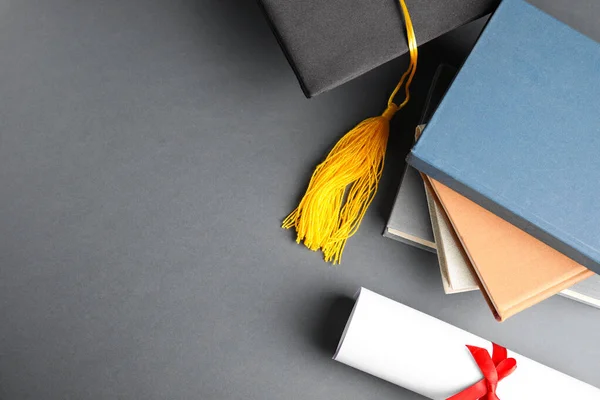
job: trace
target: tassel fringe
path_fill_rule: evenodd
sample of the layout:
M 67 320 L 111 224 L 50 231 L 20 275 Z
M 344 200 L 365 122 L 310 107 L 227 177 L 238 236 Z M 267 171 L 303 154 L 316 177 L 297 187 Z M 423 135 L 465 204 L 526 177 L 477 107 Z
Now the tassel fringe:
M 356 232 L 365 213 L 374 198 L 383 169 L 384 159 L 389 134 L 390 118 L 398 108 L 394 104 L 380 116 L 367 119 L 348 132 L 334 147 L 323 162 L 317 166 L 312 176 L 306 193 L 299 205 L 283 222 L 282 228 L 296 228 L 298 243 L 304 241 L 305 246 L 314 251 L 322 250 L 325 261 L 339 264 L 347 239 Z

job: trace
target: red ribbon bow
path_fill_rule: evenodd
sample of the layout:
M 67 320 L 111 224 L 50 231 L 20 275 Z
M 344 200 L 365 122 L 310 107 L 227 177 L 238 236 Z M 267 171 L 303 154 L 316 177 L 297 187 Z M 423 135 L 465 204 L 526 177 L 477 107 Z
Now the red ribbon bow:
M 511 374 L 516 368 L 516 360 L 513 358 L 507 358 L 507 349 L 494 343 L 493 344 L 493 353 L 491 357 L 486 349 L 467 345 L 468 348 L 481 371 L 484 377 L 483 379 L 468 388 L 446 400 L 500 400 L 496 394 L 496 389 L 499 382 L 503 379 Z

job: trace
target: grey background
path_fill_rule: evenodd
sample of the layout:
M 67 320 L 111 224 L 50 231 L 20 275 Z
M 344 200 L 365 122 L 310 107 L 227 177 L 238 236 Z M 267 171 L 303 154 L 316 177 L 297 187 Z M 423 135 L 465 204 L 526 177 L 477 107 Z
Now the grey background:
M 88 2 L 69 0 L 3 0 L 0 9 L 0 399 L 353 399 L 419 399 L 416 395 L 330 360 L 338 331 L 332 327 L 335 305 L 361 285 L 494 341 L 598 387 L 600 311 L 556 296 L 498 325 L 478 293 L 444 296 L 435 255 L 380 237 L 399 181 L 405 154 L 432 72 L 440 59 L 458 61 L 478 30 L 473 27 L 424 47 L 413 102 L 396 117 L 381 189 L 358 234 L 350 240 L 341 267 L 330 267 L 319 256 L 294 243 L 293 234 L 278 227 L 301 196 L 314 165 L 345 130 L 364 117 L 380 112 L 407 60 L 395 61 L 330 93 L 306 101 L 256 4 L 245 0 L 112 0 Z

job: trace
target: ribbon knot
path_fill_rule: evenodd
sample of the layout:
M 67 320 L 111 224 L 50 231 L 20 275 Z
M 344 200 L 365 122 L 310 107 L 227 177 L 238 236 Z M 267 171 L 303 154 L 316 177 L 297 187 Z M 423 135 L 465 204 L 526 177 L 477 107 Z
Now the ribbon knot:
M 493 343 L 493 352 L 491 357 L 487 350 L 479 347 L 466 345 L 482 373 L 484 378 L 478 382 L 457 394 L 447 399 L 448 400 L 500 400 L 496 394 L 496 390 L 499 382 L 503 379 L 511 374 L 516 368 L 516 360 L 513 358 L 508 358 L 506 348 Z
M 497 400 L 498 398 L 496 395 L 497 382 L 492 382 L 488 380 L 486 383 L 487 383 L 487 396 L 488 400 Z
M 387 107 L 385 111 L 383 112 L 381 116 L 387 120 L 391 120 L 394 115 L 399 109 L 399 107 L 395 104 L 392 102 L 390 102 Z

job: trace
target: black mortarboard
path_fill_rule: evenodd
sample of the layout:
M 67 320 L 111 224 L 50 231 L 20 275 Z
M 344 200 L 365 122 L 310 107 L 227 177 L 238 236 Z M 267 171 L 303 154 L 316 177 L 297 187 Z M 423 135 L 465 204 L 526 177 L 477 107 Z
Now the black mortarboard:
M 408 52 L 404 21 L 398 0 L 259 0 L 271 24 L 272 28 L 296 75 L 307 97 L 314 96 L 344 83 L 382 64 Z M 418 46 L 492 11 L 499 0 L 407 0 L 406 3 L 411 14 Z

